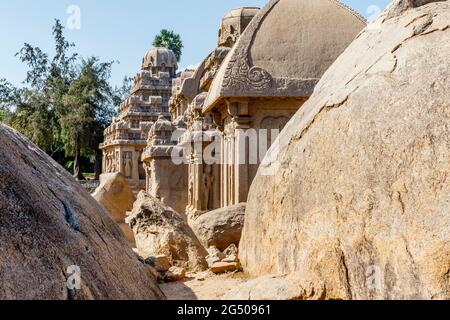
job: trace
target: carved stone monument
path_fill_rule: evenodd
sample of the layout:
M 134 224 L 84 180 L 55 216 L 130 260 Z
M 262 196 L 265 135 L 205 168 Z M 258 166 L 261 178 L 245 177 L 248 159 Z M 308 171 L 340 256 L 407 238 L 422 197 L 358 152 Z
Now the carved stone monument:
M 271 0 L 253 19 L 225 59 L 217 73 L 208 92 L 202 112 L 206 116 L 210 115 L 222 136 L 220 187 L 220 206 L 225 207 L 247 201 L 249 187 L 267 150 L 277 134 L 310 96 L 316 84 L 326 70 L 365 26 L 364 19 L 337 1 L 329 0 Z M 254 138 L 251 143 L 245 141 Z
M 152 48 L 145 55 L 142 62 L 142 70 L 135 78 L 135 83 L 130 96 L 121 104 L 119 113 L 113 120 L 112 124 L 105 131 L 105 141 L 99 146 L 103 151 L 103 173 L 121 173 L 127 178 L 135 193 L 145 188 L 145 172 L 141 157 L 143 150 L 147 144 L 148 131 L 161 115 L 170 119 L 171 115 L 168 108 L 168 104 L 172 88 L 172 79 L 176 76 L 177 60 L 174 53 L 170 50 L 163 48 Z

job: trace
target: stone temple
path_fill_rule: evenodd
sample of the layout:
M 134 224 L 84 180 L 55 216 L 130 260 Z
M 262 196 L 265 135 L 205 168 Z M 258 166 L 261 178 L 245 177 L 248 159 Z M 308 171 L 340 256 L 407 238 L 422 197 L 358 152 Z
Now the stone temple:
M 135 78 L 134 86 L 131 91 L 131 95 L 121 104 L 119 114 L 114 118 L 112 123 L 104 132 L 104 142 L 99 146 L 103 152 L 103 173 L 122 173 L 126 178 L 135 191 L 145 188 L 146 173 L 141 159 L 142 153 L 147 144 L 147 138 L 150 129 L 160 116 L 170 118 L 168 103 L 171 95 L 172 85 L 172 79 L 176 76 L 177 66 L 177 60 L 173 51 L 163 48 L 152 48 L 147 52 L 142 61 L 142 70 Z
M 365 20 L 337 1 L 323 0 L 272 0 L 257 14 L 237 41 L 217 72 L 202 107 L 202 113 L 211 116 L 222 137 L 220 157 L 220 175 L 215 176 L 220 182 L 220 207 L 226 207 L 247 201 L 248 191 L 267 149 L 290 119 L 309 98 L 322 75 L 365 26 Z M 247 143 L 248 138 L 253 142 Z
M 175 164 L 172 154 L 178 143 L 178 147 L 182 149 L 191 140 L 183 140 L 193 132 L 209 132 L 213 134 L 217 131 L 211 116 L 206 117 L 202 112 L 203 102 L 222 63 L 235 43 L 258 12 L 258 8 L 248 7 L 233 10 L 224 16 L 219 30 L 218 45 L 202 62 L 196 70 L 185 70 L 173 81 L 172 94 L 169 105 L 173 121 L 170 129 L 166 119 L 162 119 L 152 128 L 147 147 L 143 155 L 143 160 L 147 169 L 147 192 L 161 200 L 179 212 L 193 215 L 220 207 L 220 200 L 219 179 L 220 169 L 219 165 L 206 166 L 194 153 L 185 154 L 185 161 L 181 164 Z M 172 139 L 167 135 L 178 131 L 187 131 L 177 139 L 177 135 L 173 135 Z
M 136 79 L 136 84 L 129 101 L 124 102 L 119 115 L 105 133 L 105 142 L 102 146 L 105 155 L 104 172 L 121 170 L 131 181 L 139 181 L 149 194 L 181 213 L 186 213 L 188 222 L 207 212 L 247 202 L 249 188 L 267 151 L 281 130 L 309 98 L 322 75 L 366 25 L 365 20 L 349 8 L 335 0 L 272 0 L 263 8 L 246 7 L 233 10 L 223 17 L 218 34 L 217 47 L 209 53 L 195 70 L 184 70 L 176 75 L 176 59 L 170 51 L 163 49 L 151 49 L 144 59 L 143 71 Z

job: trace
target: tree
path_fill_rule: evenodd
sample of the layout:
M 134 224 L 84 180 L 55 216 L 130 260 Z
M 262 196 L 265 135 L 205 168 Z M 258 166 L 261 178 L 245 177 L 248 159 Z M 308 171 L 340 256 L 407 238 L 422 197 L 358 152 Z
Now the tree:
M 80 180 L 84 179 L 80 169 L 80 157 L 83 156 L 96 159 L 96 176 L 100 174 L 98 166 L 100 154 L 99 153 L 98 146 L 103 138 L 103 131 L 111 121 L 113 112 L 111 100 L 112 95 L 112 91 L 108 81 L 110 77 L 111 67 L 114 62 L 100 63 L 98 58 L 92 57 L 87 60 L 82 60 L 77 78 L 70 84 L 68 92 L 63 98 L 63 104 L 65 113 L 61 115 L 60 121 L 62 130 L 62 135 L 66 152 L 74 156 L 74 176 Z
M 158 47 L 162 47 L 170 49 L 174 52 L 178 62 L 180 61 L 182 55 L 183 43 L 179 34 L 177 34 L 173 31 L 169 31 L 169 30 L 164 29 L 162 30 L 161 30 L 159 35 L 156 36 L 153 42 L 153 46 Z
M 61 164 L 65 165 L 70 157 L 74 157 L 74 174 L 76 178 L 83 179 L 80 164 L 80 158 L 84 157 L 96 162 L 96 174 L 99 174 L 98 164 L 101 157 L 98 147 L 103 138 L 103 131 L 111 121 L 116 97 L 108 82 L 113 62 L 102 63 L 95 57 L 80 61 L 76 53 L 69 53 L 75 45 L 66 40 L 63 33 L 64 29 L 60 21 L 56 20 L 52 32 L 55 42 L 55 55 L 51 58 L 38 47 L 34 47 L 26 43 L 16 55 L 28 68 L 23 88 L 16 88 L 4 79 L 0 79 L 0 121 L 5 122 L 25 135 Z
M 42 149 L 53 157 L 62 150 L 62 143 L 60 138 L 59 115 L 62 111 L 62 97 L 67 91 L 70 83 L 74 77 L 74 64 L 76 60 L 76 54 L 69 55 L 69 49 L 74 46 L 66 41 L 63 35 L 63 27 L 59 20 L 55 20 L 55 24 L 53 28 L 53 34 L 55 41 L 55 56 L 50 60 L 48 55 L 39 48 L 26 43 L 16 55 L 28 68 L 23 88 L 16 88 L 4 79 L 0 80 L 0 107 L 9 110 L 8 116 L 2 120 L 29 138 Z
M 134 78 L 132 77 L 125 76 L 122 82 L 122 85 L 119 87 L 116 86 L 113 92 L 112 99 L 113 104 L 116 108 L 117 112 L 120 105 L 130 94 L 134 84 Z

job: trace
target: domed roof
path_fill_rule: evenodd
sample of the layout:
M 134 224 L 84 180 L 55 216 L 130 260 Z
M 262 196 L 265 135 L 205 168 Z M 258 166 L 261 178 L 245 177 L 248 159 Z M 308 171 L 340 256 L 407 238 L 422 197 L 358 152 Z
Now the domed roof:
M 158 118 L 158 119 L 154 124 L 152 128 L 153 133 L 154 132 L 163 131 L 171 131 L 173 130 L 173 126 L 171 122 L 168 120 L 162 115 L 161 114 Z
M 260 9 L 256 7 L 241 7 L 243 8 L 234 9 L 226 14 L 225 15 L 222 20 L 221 25 L 219 32 L 219 36 L 218 43 L 219 47 L 223 46 L 231 48 L 245 29 L 256 15 Z
M 355 38 L 366 25 L 365 20 L 356 13 L 336 0 L 271 0 L 252 20 L 222 64 L 211 86 L 205 105 L 204 111 L 209 111 L 221 98 L 232 97 L 309 97 L 318 81 L 326 70 Z
M 154 67 L 158 67 L 177 68 L 177 59 L 173 51 L 169 49 L 161 47 L 151 48 L 145 55 L 143 59 L 142 68 L 143 69 Z
M 248 17 L 253 17 L 257 14 L 260 9 L 261 8 L 255 7 L 241 7 L 243 8 L 239 8 L 231 10 L 231 11 L 224 15 L 223 19 L 221 20 L 231 19 L 229 18 Z

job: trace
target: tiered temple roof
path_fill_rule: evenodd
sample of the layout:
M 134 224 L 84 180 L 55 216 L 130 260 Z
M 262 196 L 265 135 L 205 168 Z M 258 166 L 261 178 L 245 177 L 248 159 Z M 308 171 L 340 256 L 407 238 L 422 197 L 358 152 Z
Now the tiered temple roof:
M 100 146 L 103 152 L 103 173 L 121 172 L 130 180 L 140 181 L 145 179 L 145 173 L 141 159 L 142 153 L 147 144 L 149 130 L 162 116 L 170 121 L 171 117 L 168 105 L 172 90 L 172 79 L 176 77 L 177 65 L 177 60 L 175 55 L 171 50 L 163 48 L 152 48 L 145 55 L 142 61 L 142 71 L 136 75 L 134 85 L 129 96 L 120 106 L 118 115 L 114 117 L 112 123 L 104 132 L 104 141 Z
M 142 71 L 136 75 L 135 82 L 130 95 L 120 106 L 119 114 L 113 118 L 113 122 L 105 131 L 105 141 L 101 144 L 101 148 L 106 148 L 110 146 L 125 144 L 136 144 L 145 146 L 147 142 L 147 137 L 149 130 L 153 124 L 161 115 L 170 120 L 171 114 L 169 113 L 168 104 L 172 89 L 172 80 L 175 76 L 177 67 L 176 58 L 173 52 L 164 48 L 153 48 L 147 52 L 143 59 L 142 67 Z

